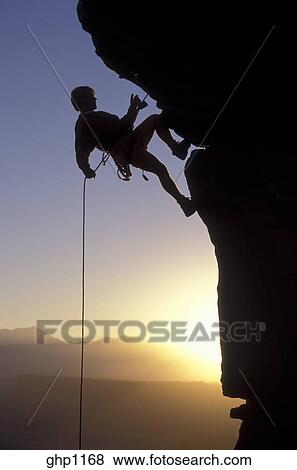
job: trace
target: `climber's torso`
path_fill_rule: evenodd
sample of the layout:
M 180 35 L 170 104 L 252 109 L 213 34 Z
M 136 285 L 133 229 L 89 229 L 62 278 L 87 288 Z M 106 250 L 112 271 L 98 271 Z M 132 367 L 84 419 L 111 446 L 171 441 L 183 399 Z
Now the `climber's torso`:
M 118 116 L 101 111 L 86 113 L 84 115 L 80 115 L 76 123 L 75 130 L 75 145 L 77 154 L 89 154 L 97 147 L 101 150 L 110 151 L 115 144 L 122 138 L 129 133 L 129 128 L 127 128 L 127 124 L 121 120 Z M 103 148 L 100 148 L 99 141 Z

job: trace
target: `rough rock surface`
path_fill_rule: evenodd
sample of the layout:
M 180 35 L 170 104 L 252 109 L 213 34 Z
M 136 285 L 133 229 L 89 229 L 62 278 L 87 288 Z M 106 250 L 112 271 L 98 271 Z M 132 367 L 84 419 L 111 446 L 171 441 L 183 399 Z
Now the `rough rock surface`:
M 297 277 L 296 152 L 291 143 L 295 123 L 289 109 L 295 109 L 295 90 L 296 78 L 293 45 L 295 41 L 291 30 L 277 26 L 269 36 L 270 25 L 201 25 L 195 10 L 171 10 L 167 16 L 161 12 L 149 12 L 144 15 L 127 8 L 121 12 L 112 7 L 101 10 L 100 3 L 94 0 L 79 0 L 78 12 L 83 28 L 91 34 L 97 53 L 107 65 L 121 76 L 137 84 L 157 101 L 169 126 L 182 136 L 188 137 L 197 145 L 207 135 L 205 143 L 211 144 L 210 150 L 194 153 L 187 163 L 185 172 L 190 191 L 197 204 L 197 210 L 207 227 L 215 250 L 219 268 L 218 301 L 220 320 L 230 324 L 241 321 L 254 328 L 256 322 L 265 327 L 259 342 L 253 334 L 250 341 L 222 341 L 222 385 L 225 396 L 245 398 L 248 404 L 241 418 L 243 422 L 237 448 L 291 448 L 296 437 L 294 422 L 297 414 L 290 402 L 295 388 L 297 293 Z M 239 84 L 220 116 L 216 119 L 237 83 Z

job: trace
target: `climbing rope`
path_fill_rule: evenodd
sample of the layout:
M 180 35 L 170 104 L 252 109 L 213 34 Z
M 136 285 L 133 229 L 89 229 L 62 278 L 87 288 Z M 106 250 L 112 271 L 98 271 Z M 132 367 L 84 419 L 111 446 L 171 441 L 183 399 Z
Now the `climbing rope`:
M 81 353 L 80 376 L 79 409 L 79 443 L 78 447 L 80 451 L 82 448 L 82 427 L 83 405 L 83 388 L 84 366 L 84 334 L 85 312 L 85 247 L 86 209 L 86 182 L 87 178 L 85 176 L 83 183 L 83 193 L 82 216 L 82 303 L 81 307 L 82 311 L 81 326 Z
M 79 401 L 79 425 L 78 448 L 82 451 L 83 427 L 83 412 L 84 396 L 83 392 L 84 384 L 84 344 L 85 335 L 84 331 L 85 321 L 85 265 L 86 243 L 86 186 L 87 178 L 85 177 L 83 181 L 82 200 L 82 256 L 81 299 L 81 343 L 80 378 Z M 94 171 L 96 173 L 102 165 L 105 166 L 110 156 L 110 152 L 104 151 L 100 162 Z M 125 181 L 129 180 L 125 167 L 118 167 L 118 174 L 119 178 Z M 103 147 L 98 140 L 96 135 L 96 139 L 99 143 L 101 149 Z M 148 95 L 147 94 L 141 102 L 145 101 Z M 147 179 L 146 175 L 142 176 Z
M 81 309 L 81 347 L 80 380 L 79 403 L 79 444 L 78 446 L 79 450 L 82 450 L 82 446 L 83 428 L 82 424 L 83 414 L 83 396 L 84 374 L 84 343 L 85 307 L 85 264 L 86 242 L 86 186 L 87 178 L 85 177 L 83 181 L 82 202 L 82 286 Z M 109 158 L 110 154 L 105 152 L 104 151 L 101 161 L 95 169 L 95 174 L 101 166 L 106 164 Z

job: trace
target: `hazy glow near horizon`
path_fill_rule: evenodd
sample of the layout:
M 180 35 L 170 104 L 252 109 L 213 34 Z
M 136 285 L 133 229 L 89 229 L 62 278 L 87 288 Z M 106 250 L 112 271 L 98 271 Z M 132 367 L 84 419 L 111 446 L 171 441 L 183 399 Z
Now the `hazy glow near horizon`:
M 31 0 L 19 4 L 5 2 L 1 19 L 1 41 L 2 73 L 0 77 L 0 88 L 4 91 L 1 102 L 4 117 L 1 140 L 3 160 L 1 175 L 1 193 L 0 204 L 5 224 L 1 227 L 2 265 L 1 276 L 2 298 L 1 328 L 11 328 L 34 325 L 37 319 L 78 319 L 80 314 L 81 232 L 81 195 L 82 175 L 75 164 L 73 144 L 73 129 L 76 117 L 63 90 L 37 49 L 25 27 L 29 23 L 70 90 L 80 84 L 89 84 L 97 90 L 99 107 L 123 116 L 128 108 L 130 93 L 144 93 L 131 83 L 121 80 L 96 57 L 90 38 L 81 28 L 76 17 L 75 2 L 54 0 L 43 5 Z M 126 319 L 182 321 L 211 323 L 217 320 L 216 294 L 217 272 L 216 263 L 205 227 L 197 216 L 186 220 L 177 206 L 162 190 L 154 177 L 146 184 L 136 169 L 131 184 L 118 181 L 108 165 L 96 179 L 88 184 L 87 199 L 87 317 L 91 319 Z M 185 371 L 192 370 L 193 380 L 219 380 L 220 356 L 218 342 L 169 345 L 185 358 Z M 168 167 L 173 176 L 180 174 L 181 162 L 171 157 L 166 147 L 155 138 L 150 148 Z M 142 118 L 155 111 L 155 104 L 149 99 L 149 109 L 143 112 Z M 187 192 L 185 180 L 178 182 L 183 191 Z M 92 157 L 98 160 L 99 154 Z

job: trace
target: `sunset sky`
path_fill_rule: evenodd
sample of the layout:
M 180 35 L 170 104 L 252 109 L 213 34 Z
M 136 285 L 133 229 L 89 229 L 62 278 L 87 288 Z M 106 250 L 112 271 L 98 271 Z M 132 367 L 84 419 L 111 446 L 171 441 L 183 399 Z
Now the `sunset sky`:
M 37 319 L 79 319 L 81 291 L 81 206 L 82 174 L 76 165 L 74 151 L 74 126 L 77 116 L 61 86 L 40 53 L 26 29 L 26 24 L 32 28 L 69 90 L 78 85 L 90 85 L 97 91 L 98 107 L 121 116 L 126 113 L 131 93 L 145 94 L 129 81 L 122 80 L 104 65 L 96 55 L 89 35 L 82 30 L 76 17 L 76 0 L 63 0 L 14 2 L 3 0 L 1 6 L 0 29 L 1 33 L 0 50 L 2 64 L 0 78 L 1 102 L 1 215 L 1 329 L 33 326 Z M 130 183 L 120 182 L 108 164 L 87 187 L 87 295 L 86 314 L 88 319 L 139 319 L 145 322 L 155 320 L 205 322 L 206 326 L 217 320 L 216 292 L 217 268 L 213 250 L 205 227 L 197 215 L 187 220 L 177 205 L 161 188 L 153 175 L 147 184 L 142 178 L 140 171 L 135 169 Z M 185 357 L 185 369 L 193 368 L 193 380 L 218 380 L 221 371 L 218 342 L 211 343 L 167 345 Z M 167 166 L 174 178 L 180 173 L 183 164 L 156 138 L 150 148 Z M 139 120 L 156 111 L 154 102 L 149 98 L 149 107 L 140 115 Z M 184 194 L 188 192 L 184 176 L 178 182 Z M 93 167 L 100 160 L 99 152 L 92 157 Z

